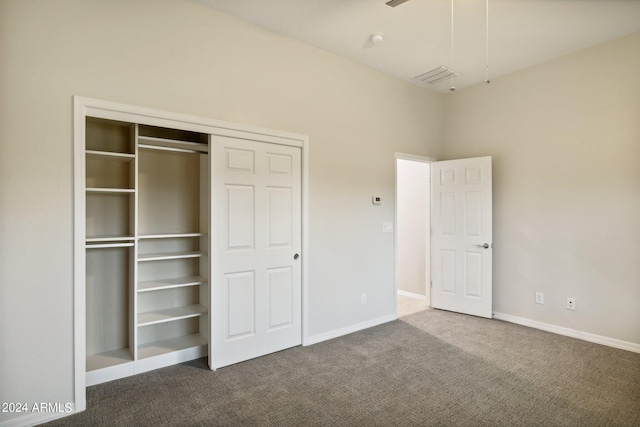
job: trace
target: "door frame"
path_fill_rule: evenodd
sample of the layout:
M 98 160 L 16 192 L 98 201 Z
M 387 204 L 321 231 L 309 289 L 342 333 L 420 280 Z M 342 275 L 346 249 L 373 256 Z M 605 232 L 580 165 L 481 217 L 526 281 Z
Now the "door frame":
M 308 304 L 309 238 L 309 172 L 310 150 L 308 136 L 224 121 L 107 101 L 79 96 L 73 97 L 73 163 L 74 167 L 73 184 L 73 318 L 74 396 L 74 413 L 86 410 L 86 270 L 85 242 L 86 238 L 85 219 L 85 131 L 86 117 L 94 117 L 162 127 L 170 127 L 183 130 L 246 139 L 261 142 L 299 147 L 302 151 L 301 166 L 301 218 L 302 256 L 301 262 L 302 274 L 302 299 L 301 303 L 302 327 L 302 345 L 309 345 Z
M 394 222 L 395 226 L 394 241 L 394 316 L 397 320 L 398 314 L 397 306 L 398 292 L 398 160 L 406 160 L 424 163 L 431 163 L 437 161 L 436 158 L 398 152 L 394 152 Z M 428 246 L 429 255 L 425 261 L 425 263 L 431 264 L 431 250 Z M 426 279 L 428 283 L 430 283 L 431 277 L 430 274 Z M 425 286 L 430 293 L 430 288 L 426 283 Z M 429 199 L 431 199 L 431 189 L 429 195 Z M 431 188 L 431 182 L 429 182 L 429 188 Z

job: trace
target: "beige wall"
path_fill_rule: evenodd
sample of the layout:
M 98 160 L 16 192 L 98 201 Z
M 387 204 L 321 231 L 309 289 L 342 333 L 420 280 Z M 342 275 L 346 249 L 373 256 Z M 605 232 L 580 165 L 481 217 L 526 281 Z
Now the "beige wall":
M 640 110 L 640 32 L 615 41 L 601 45 L 495 80 L 491 84 L 466 89 L 446 98 L 445 158 L 492 155 L 494 163 L 494 311 L 589 333 L 640 344 Z M 565 310 L 566 297 L 577 298 L 577 311 Z M 534 304 L 536 291 L 545 292 L 545 305 Z
M 640 264 L 636 258 L 640 252 L 640 81 L 640 34 L 600 46 L 497 80 L 490 85 L 460 91 L 447 98 L 432 94 L 323 51 L 261 29 L 187 0 L 94 1 L 90 0 L 2 0 L 0 4 L 0 337 L 0 402 L 67 402 L 73 400 L 72 203 L 72 95 L 78 95 L 306 134 L 311 142 L 310 187 L 310 335 L 315 336 L 393 315 L 393 234 L 382 233 L 382 222 L 393 221 L 393 203 L 374 208 L 371 195 L 393 201 L 394 151 L 442 158 L 441 144 L 447 132 L 447 158 L 494 155 L 495 187 L 495 310 L 640 344 Z M 566 296 L 576 296 L 578 310 L 570 313 L 563 308 Z M 546 305 L 534 305 L 534 291 L 545 291 Z M 360 305 L 360 293 L 367 293 L 367 304 Z M 0 414 L 0 423 L 17 415 Z
M 299 133 L 310 137 L 310 237 L 309 330 L 312 337 L 393 315 L 394 251 L 393 234 L 382 233 L 382 223 L 394 219 L 393 203 L 374 208 L 370 197 L 377 194 L 390 201 L 394 199 L 394 151 L 438 157 L 442 140 L 443 98 L 326 52 L 261 29 L 189 0 L 96 1 L 92 0 L 3 0 L 0 4 L 0 337 L 0 402 L 64 402 L 73 401 L 72 208 L 72 95 L 78 95 Z M 367 293 L 367 304 L 360 305 L 360 293 Z M 0 423 L 16 415 L 0 414 Z

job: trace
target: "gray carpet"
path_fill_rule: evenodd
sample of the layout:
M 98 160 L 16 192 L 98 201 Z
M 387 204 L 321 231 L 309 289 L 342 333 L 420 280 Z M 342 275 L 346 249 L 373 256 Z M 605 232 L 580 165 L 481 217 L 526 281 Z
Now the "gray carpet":
M 87 388 L 87 411 L 47 424 L 53 426 L 183 426 L 206 425 L 321 426 L 640 426 L 640 354 L 614 349 L 508 323 L 429 309 L 386 324 L 308 347 L 298 347 L 211 372 L 203 359 Z

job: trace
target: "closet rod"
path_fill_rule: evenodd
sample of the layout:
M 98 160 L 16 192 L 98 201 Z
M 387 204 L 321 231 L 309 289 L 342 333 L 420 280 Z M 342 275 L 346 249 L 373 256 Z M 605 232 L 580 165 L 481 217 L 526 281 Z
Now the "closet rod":
M 138 139 L 139 144 L 147 145 L 155 147 L 165 147 L 181 149 L 185 149 L 192 150 L 200 152 L 208 152 L 208 145 L 200 143 L 189 141 L 184 141 L 172 139 L 161 138 L 146 136 L 139 136 Z
M 208 154 L 205 152 L 195 150 L 179 148 L 159 146 L 144 144 L 138 144 L 138 147 L 144 149 L 148 149 L 165 151 L 178 152 L 186 153 L 201 154 Z

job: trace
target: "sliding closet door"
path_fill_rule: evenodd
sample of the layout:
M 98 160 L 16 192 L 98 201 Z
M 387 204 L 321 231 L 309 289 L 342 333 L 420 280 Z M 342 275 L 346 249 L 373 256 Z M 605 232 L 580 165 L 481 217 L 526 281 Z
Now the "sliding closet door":
M 210 355 L 214 369 L 274 352 L 301 344 L 301 148 L 216 136 L 211 140 L 212 182 L 212 207 L 211 337 Z

